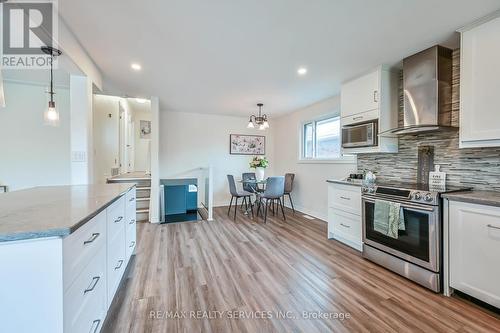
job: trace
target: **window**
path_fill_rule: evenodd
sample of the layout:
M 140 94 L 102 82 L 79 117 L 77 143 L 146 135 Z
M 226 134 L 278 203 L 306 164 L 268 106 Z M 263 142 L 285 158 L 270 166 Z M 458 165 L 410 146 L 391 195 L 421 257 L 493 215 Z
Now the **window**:
M 331 117 L 324 119 L 308 122 L 303 125 L 302 132 L 302 159 L 335 159 L 341 157 L 340 146 L 340 117 Z

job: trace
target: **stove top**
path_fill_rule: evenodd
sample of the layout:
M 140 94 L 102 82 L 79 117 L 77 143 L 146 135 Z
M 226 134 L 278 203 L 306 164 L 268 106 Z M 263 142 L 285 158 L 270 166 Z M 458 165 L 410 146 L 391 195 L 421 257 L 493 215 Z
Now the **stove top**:
M 440 201 L 440 195 L 446 193 L 471 190 L 472 188 L 453 186 L 448 186 L 440 188 L 430 188 L 428 184 L 423 184 L 403 182 L 382 182 L 371 186 L 362 185 L 362 191 L 363 195 L 371 196 L 382 199 L 383 198 L 388 200 L 393 199 L 415 202 L 422 204 L 433 205 L 439 205 Z

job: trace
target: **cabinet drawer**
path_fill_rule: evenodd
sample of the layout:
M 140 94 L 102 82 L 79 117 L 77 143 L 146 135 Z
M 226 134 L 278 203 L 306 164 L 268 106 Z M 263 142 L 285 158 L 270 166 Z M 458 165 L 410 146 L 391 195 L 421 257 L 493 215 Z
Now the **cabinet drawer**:
M 457 289 L 492 305 L 500 308 L 500 267 L 498 257 L 500 250 L 500 208 L 459 202 L 450 202 L 449 210 L 450 274 L 450 287 Z
M 332 211 L 333 225 L 333 235 L 341 237 L 357 243 L 361 243 L 362 239 L 361 230 L 361 216 L 347 213 L 336 210 Z
M 63 239 L 63 272 L 64 290 L 68 289 L 76 278 L 96 255 L 97 251 L 106 243 L 106 211 L 103 211 L 72 234 Z
M 78 276 L 74 283 L 64 294 L 64 332 L 73 332 L 78 333 L 99 332 L 103 323 L 107 309 L 106 288 L 106 247 L 102 245 L 89 264 Z
M 108 207 L 107 212 L 107 230 L 109 239 L 113 239 L 118 232 L 124 231 L 126 218 L 125 213 L 125 197 L 123 196 L 116 201 Z
M 329 187 L 329 194 L 328 198 L 329 204 L 329 208 L 333 208 L 346 212 L 358 215 L 361 215 L 361 188 L 359 187 L 346 185 L 334 184 L 330 184 Z
M 129 260 L 131 255 L 133 254 L 136 244 L 136 225 L 134 222 L 134 224 L 127 226 L 126 233 L 126 255 L 127 261 Z
M 126 218 L 126 223 L 129 225 L 135 224 L 136 220 L 136 211 L 137 203 L 136 192 L 136 188 L 134 187 L 126 194 L 125 198 L 126 214 L 125 212 Z
M 124 272 L 127 264 L 126 256 L 125 239 L 125 228 L 123 228 L 113 239 L 109 240 L 107 254 L 108 252 L 107 261 L 107 273 L 108 279 L 107 292 L 108 306 L 110 306 L 114 296 L 119 283 Z

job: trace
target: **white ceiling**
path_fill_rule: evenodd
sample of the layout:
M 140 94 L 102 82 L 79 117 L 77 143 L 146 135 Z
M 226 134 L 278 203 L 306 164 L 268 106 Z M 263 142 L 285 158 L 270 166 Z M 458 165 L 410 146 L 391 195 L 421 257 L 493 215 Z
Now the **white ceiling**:
M 145 1 L 117 0 L 65 0 L 59 2 L 62 16 L 103 72 L 108 87 L 116 93 L 132 96 L 159 96 L 161 110 L 246 115 L 257 110 L 256 102 L 265 102 L 264 111 L 273 116 L 294 110 L 339 93 L 340 83 L 383 63 L 393 64 L 405 57 L 438 43 L 449 41 L 456 29 L 500 8 L 500 0 L 221 0 L 149 0 Z M 296 73 L 298 66 L 306 66 L 309 74 L 300 78 Z M 138 74 L 130 69 L 131 62 L 139 62 L 143 68 Z

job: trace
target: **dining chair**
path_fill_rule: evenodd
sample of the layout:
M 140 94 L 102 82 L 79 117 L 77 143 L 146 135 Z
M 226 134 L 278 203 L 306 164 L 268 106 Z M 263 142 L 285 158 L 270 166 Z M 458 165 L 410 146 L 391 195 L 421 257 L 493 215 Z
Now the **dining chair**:
M 255 186 L 251 185 L 253 184 L 245 183 L 245 181 L 254 180 L 256 180 L 256 174 L 252 172 L 248 172 L 250 173 L 242 173 L 243 186 L 242 186 L 244 191 L 250 192 L 254 192 L 256 191 Z
M 289 198 L 290 203 L 294 214 L 295 212 L 293 202 L 291 197 L 291 193 L 293 190 L 293 186 L 294 182 L 295 174 L 291 173 L 286 173 L 285 176 L 285 183 L 283 199 L 283 206 L 285 202 L 285 196 L 287 195 Z
M 238 207 L 238 199 L 240 198 L 244 198 L 245 208 L 248 209 L 248 203 L 252 204 L 251 203 L 251 197 L 252 193 L 244 190 L 242 191 L 238 191 L 236 185 L 233 175 L 227 175 L 231 197 L 231 199 L 228 211 L 228 216 L 230 213 L 233 201 L 233 199 L 236 199 L 234 209 L 234 219 L 236 219 L 236 215 Z M 252 216 L 253 214 L 253 208 L 252 210 Z M 247 199 L 248 197 L 248 201 L 247 203 Z
M 270 177 L 267 179 L 265 191 L 260 195 L 258 208 L 257 215 L 258 216 L 263 203 L 265 204 L 264 215 L 264 222 L 267 223 L 267 215 L 269 207 L 269 204 L 273 204 L 277 200 L 281 209 L 283 216 L 284 220 L 286 221 L 282 200 L 281 199 L 284 195 L 285 178 L 281 176 L 276 177 Z M 262 201 L 265 200 L 265 203 Z

